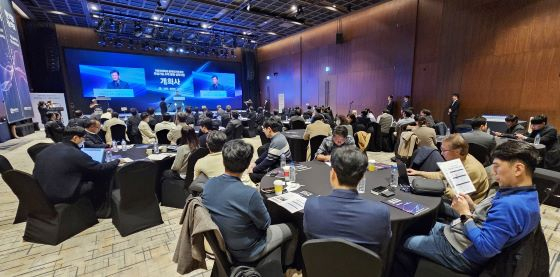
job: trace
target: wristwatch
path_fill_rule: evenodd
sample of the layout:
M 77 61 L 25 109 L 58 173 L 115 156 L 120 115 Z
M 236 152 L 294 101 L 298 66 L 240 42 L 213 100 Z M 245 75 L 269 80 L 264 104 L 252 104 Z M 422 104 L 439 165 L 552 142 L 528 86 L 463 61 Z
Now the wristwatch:
M 468 215 L 462 214 L 464 215 L 460 215 L 460 219 L 462 223 L 466 223 L 466 221 L 469 221 L 467 220 L 472 219 L 472 215 Z

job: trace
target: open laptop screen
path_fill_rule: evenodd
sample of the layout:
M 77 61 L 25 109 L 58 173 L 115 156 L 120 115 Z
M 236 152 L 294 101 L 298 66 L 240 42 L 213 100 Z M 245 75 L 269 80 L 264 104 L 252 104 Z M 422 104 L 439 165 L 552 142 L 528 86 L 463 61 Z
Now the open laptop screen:
M 105 149 L 103 148 L 81 148 L 81 151 L 87 154 L 94 160 L 100 163 L 102 163 L 104 160 Z

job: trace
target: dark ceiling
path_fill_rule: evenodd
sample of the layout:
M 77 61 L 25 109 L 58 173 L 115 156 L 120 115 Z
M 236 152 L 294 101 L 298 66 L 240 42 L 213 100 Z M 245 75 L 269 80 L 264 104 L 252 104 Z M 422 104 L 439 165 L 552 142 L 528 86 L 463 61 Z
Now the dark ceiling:
M 229 48 L 240 47 L 255 48 L 349 13 L 380 2 L 379 0 L 360 1 L 356 0 L 185 0 L 26 0 L 19 0 L 32 14 L 33 19 L 61 24 L 96 28 L 102 38 L 111 40 L 116 39 L 140 43 L 146 40 L 161 42 L 167 45 L 196 45 L 208 47 L 224 47 Z

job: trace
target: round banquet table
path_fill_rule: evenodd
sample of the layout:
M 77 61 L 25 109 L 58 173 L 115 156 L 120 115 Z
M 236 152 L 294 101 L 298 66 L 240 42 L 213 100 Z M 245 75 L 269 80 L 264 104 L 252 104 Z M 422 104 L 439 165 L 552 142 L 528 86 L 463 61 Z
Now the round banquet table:
M 303 136 L 306 129 L 297 129 L 295 130 L 290 130 L 282 132 L 282 133 L 286 138 L 290 147 L 290 151 L 292 156 L 292 160 L 298 162 L 305 162 L 307 157 L 307 147 L 308 141 L 304 140 Z
M 417 215 L 414 215 L 388 205 L 390 214 L 392 235 L 391 239 L 387 246 L 379 253 L 384 262 L 385 274 L 389 273 L 395 251 L 402 242 L 403 235 L 416 234 L 428 234 L 436 219 L 438 208 L 442 202 L 441 197 L 426 196 L 418 195 L 402 191 L 397 189 L 394 196 L 388 198 L 370 193 L 371 189 L 378 186 L 388 186 L 390 178 L 390 169 L 384 169 L 373 172 L 366 172 L 366 190 L 360 197 L 374 201 L 386 200 L 395 197 L 404 201 L 412 201 L 423 204 L 429 209 Z M 329 195 L 332 190 L 329 180 L 329 174 L 330 168 L 327 164 L 317 161 L 300 163 L 312 169 L 296 172 L 296 181 L 302 186 L 294 192 L 305 190 L 315 195 Z M 305 241 L 303 229 L 303 211 L 292 214 L 271 201 L 264 201 L 267 207 L 271 216 L 273 224 L 288 222 L 295 224 L 299 228 L 300 234 L 300 245 Z M 273 187 L 273 181 L 278 178 L 267 175 L 261 180 L 261 188 Z M 298 248 L 297 259 L 300 266 L 303 265 L 299 246 Z M 273 192 L 272 194 L 263 194 L 265 199 L 274 196 Z

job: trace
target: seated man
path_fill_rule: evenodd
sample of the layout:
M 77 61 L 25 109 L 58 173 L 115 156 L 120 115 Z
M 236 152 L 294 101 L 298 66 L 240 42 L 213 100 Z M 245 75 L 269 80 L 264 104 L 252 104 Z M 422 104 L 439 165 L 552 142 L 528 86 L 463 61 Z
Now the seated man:
M 522 125 L 518 123 L 518 116 L 514 115 L 515 114 L 511 114 L 507 116 L 506 115 L 505 121 L 507 128 L 505 132 L 503 133 L 499 132 L 495 132 L 493 133 L 497 136 L 502 136 L 514 138 L 516 134 L 524 134 L 525 132 L 525 127 Z
M 377 253 L 384 247 L 391 237 L 390 216 L 388 208 L 385 204 L 360 198 L 356 188 L 366 171 L 368 160 L 366 155 L 354 147 L 342 147 L 334 151 L 331 161 L 330 181 L 333 192 L 327 196 L 311 197 L 307 199 L 304 210 L 303 226 L 308 239 L 342 238 L 363 246 Z
M 396 124 L 396 128 L 400 128 L 401 126 L 406 125 L 411 123 L 415 123 L 415 121 L 413 117 L 412 118 L 413 112 L 407 109 L 406 110 L 402 110 L 401 113 L 402 118 L 398 120 Z
M 485 147 L 489 152 L 493 151 L 496 146 L 496 142 L 494 136 L 487 133 L 488 127 L 486 118 L 482 117 L 476 117 L 472 119 L 471 125 L 473 130 L 471 132 L 463 133 L 461 134 L 467 143 L 472 143 L 480 145 Z
M 100 148 L 111 147 L 103 141 L 102 137 L 98 134 L 101 129 L 101 125 L 99 121 L 92 119 L 87 122 L 85 132 L 86 130 L 84 145 L 84 147 L 89 148 Z
M 389 134 L 389 131 L 393 123 L 393 117 L 389 112 L 389 110 L 385 109 L 382 114 L 378 116 L 378 122 L 380 126 L 380 129 L 381 133 L 385 134 Z
M 103 184 L 99 183 L 92 184 L 92 181 L 97 181 L 94 177 L 112 176 L 120 161 L 119 159 L 108 163 L 100 163 L 94 160 L 88 155 L 80 150 L 83 145 L 86 132 L 82 127 L 67 127 L 64 131 L 64 139 L 63 143 L 55 144 L 46 148 L 37 155 L 33 175 L 37 180 L 40 186 L 49 200 L 52 204 L 65 203 L 72 203 L 85 194 L 90 194 L 95 207 L 99 207 L 105 200 L 109 189 L 108 182 Z
M 104 122 L 102 129 L 106 132 L 105 136 L 105 140 L 110 146 L 112 143 L 112 138 L 111 127 L 117 125 L 123 125 L 125 128 L 125 138 L 128 142 L 129 141 L 128 137 L 126 134 L 126 124 L 123 120 L 119 119 L 119 114 L 116 112 L 112 112 L 112 118 Z
M 210 131 L 205 138 L 206 147 L 208 148 L 210 153 L 206 156 L 202 158 L 197 161 L 194 167 L 194 179 L 196 179 L 200 174 L 204 174 L 209 178 L 217 177 L 223 174 L 225 169 L 223 163 L 222 150 L 223 146 L 227 140 L 227 137 L 224 132 L 220 131 Z M 204 120 L 207 122 L 209 119 Z
M 250 163 L 253 156 L 253 147 L 241 140 L 233 140 L 226 143 L 223 148 L 223 163 L 225 170 L 225 174 L 211 179 L 206 183 L 202 196 L 203 205 L 207 208 L 214 223 L 219 227 L 228 250 L 234 260 L 238 262 L 253 262 L 269 253 L 286 242 L 291 241 L 283 251 L 285 265 L 291 264 L 297 245 L 298 232 L 290 225 L 286 224 L 271 225 L 271 219 L 259 191 L 241 182 L 240 178 Z
M 162 115 L 162 121 L 156 124 L 154 128 L 154 132 L 156 133 L 159 131 L 164 130 L 168 130 L 171 132 L 176 126 L 172 121 L 171 123 L 172 117 L 170 114 L 166 113 Z
M 464 167 L 476 190 L 469 196 L 478 204 L 483 200 L 487 193 L 489 186 L 489 182 L 486 170 L 478 160 L 468 153 L 468 144 L 460 134 L 454 134 L 447 137 L 442 141 L 441 152 L 445 160 L 450 161 L 448 160 L 460 159 Z M 439 179 L 444 180 L 445 178 L 442 172 L 430 172 L 418 171 L 411 169 L 407 170 L 409 176 L 419 176 L 430 179 Z M 449 187 L 446 188 L 445 195 L 448 199 L 452 199 L 456 196 L 453 190 Z
M 285 136 L 281 133 L 283 126 L 281 122 L 272 118 L 268 118 L 263 124 L 263 132 L 267 138 L 271 139 L 267 150 L 263 152 L 257 160 L 249 166 L 249 175 L 252 181 L 256 183 L 259 183 L 264 175 L 269 171 L 280 166 L 281 155 L 284 154 L 287 162 L 291 160 L 291 154 L 288 142 Z
M 452 207 L 460 215 L 460 219 L 453 222 L 449 225 L 440 223 L 435 224 L 429 235 L 414 236 L 407 239 L 404 244 L 404 249 L 413 253 L 427 258 L 453 270 L 471 274 L 479 272 L 491 258 L 529 234 L 539 225 L 540 217 L 538 194 L 532 179 L 539 155 L 532 145 L 514 141 L 508 141 L 498 146 L 494 152 L 493 170 L 500 188 L 495 195 L 490 196 L 476 206 L 468 195 L 457 195 L 453 200 Z
M 297 121 L 299 121 L 305 124 L 305 120 L 302 116 L 302 113 L 300 109 L 299 108 L 294 110 L 294 114 L 289 120 L 289 124 L 291 127 L 293 123 Z
M 330 161 L 331 157 L 331 153 L 337 148 L 345 146 L 355 147 L 355 143 L 354 138 L 350 135 L 348 135 L 348 130 L 343 126 L 336 126 L 333 132 L 333 135 L 325 138 L 322 142 L 317 151 L 315 157 L 316 160 L 325 162 Z
M 522 140 L 529 142 L 534 143 L 536 135 L 540 135 L 540 144 L 545 145 L 547 150 L 549 150 L 558 142 L 557 131 L 555 128 L 547 124 L 547 116 L 542 114 L 536 116 L 531 119 L 531 126 L 532 132 L 524 134 L 516 134 L 517 139 Z
M 241 138 L 242 137 L 235 137 L 236 133 L 236 131 L 242 124 L 241 120 L 239 120 L 239 113 L 235 111 L 234 110 L 231 114 L 231 119 L 228 123 L 224 131 L 229 140 Z
M 171 129 L 167 135 L 167 139 L 170 141 L 171 145 L 176 145 L 178 140 L 181 138 L 181 132 L 182 128 L 188 126 L 186 122 L 188 118 L 186 113 L 181 112 L 176 114 L 177 120 L 177 124 Z M 156 130 L 158 129 L 158 124 L 162 123 L 158 123 L 157 125 L 156 123 Z M 166 128 L 163 126 L 159 127 L 162 128 Z
M 309 140 L 314 137 L 320 135 L 326 136 L 330 136 L 332 134 L 332 130 L 329 124 L 324 123 L 324 117 L 323 115 L 318 113 L 313 116 L 311 124 L 307 125 L 303 136 L 304 140 Z
M 84 113 L 80 110 L 75 110 L 74 113 L 74 118 L 70 119 L 68 122 L 67 126 L 72 127 L 78 126 L 81 127 L 86 128 L 85 126 L 88 120 L 88 117 L 82 114 Z
M 51 138 L 54 142 L 61 142 L 63 139 L 64 125 L 58 120 L 57 119 L 57 115 L 59 115 L 55 112 L 48 112 L 47 115 L 48 120 L 44 127 L 45 127 L 45 133 L 47 138 Z
M 430 110 L 426 109 L 422 109 L 420 112 L 420 116 L 424 116 L 426 119 L 428 128 L 429 127 L 433 127 L 435 126 L 435 122 L 432 116 L 432 114 Z

